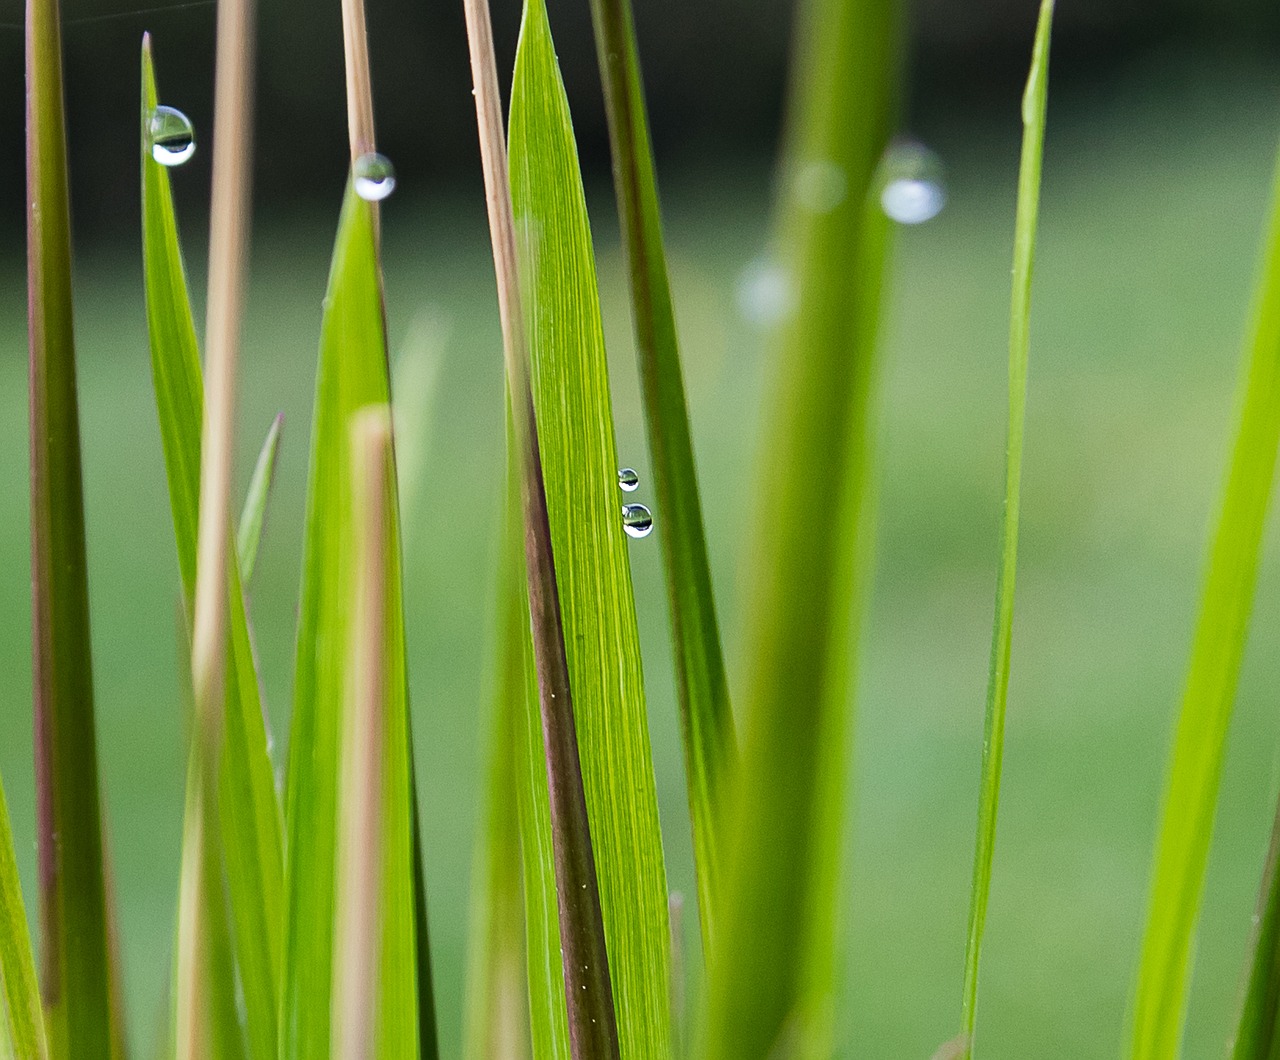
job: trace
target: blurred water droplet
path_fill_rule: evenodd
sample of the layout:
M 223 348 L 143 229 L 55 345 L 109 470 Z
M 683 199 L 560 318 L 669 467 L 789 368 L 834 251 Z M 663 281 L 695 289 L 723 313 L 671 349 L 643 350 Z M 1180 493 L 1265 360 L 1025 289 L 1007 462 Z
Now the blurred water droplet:
M 771 259 L 762 257 L 751 260 L 743 269 L 736 283 L 736 301 L 740 315 L 752 326 L 762 328 L 775 324 L 790 314 L 794 310 L 795 298 L 793 286 L 786 271 Z
M 947 199 L 943 166 L 936 153 L 916 141 L 898 141 L 890 145 L 882 163 L 881 205 L 887 217 L 901 224 L 914 225 L 926 222 L 937 216 L 945 206 Z
M 363 199 L 373 202 L 380 201 L 388 197 L 395 190 L 396 180 L 393 166 L 385 156 L 375 153 L 361 155 L 355 162 L 353 171 L 355 192 Z
M 638 539 L 648 536 L 653 527 L 653 518 L 648 508 L 640 504 L 629 504 L 623 506 L 622 511 L 624 531 L 630 536 Z
M 636 471 L 630 468 L 621 468 L 618 473 L 618 483 L 621 490 L 628 493 L 633 492 L 639 487 L 639 477 Z
M 829 213 L 843 202 L 847 193 L 847 179 L 844 169 L 829 160 L 819 160 L 806 163 L 797 171 L 793 187 L 793 194 L 800 205 L 813 212 L 822 214 Z
M 189 118 L 174 107 L 158 106 L 152 111 L 148 130 L 152 157 L 158 163 L 167 167 L 178 166 L 190 159 L 195 151 L 195 143 L 193 127 Z

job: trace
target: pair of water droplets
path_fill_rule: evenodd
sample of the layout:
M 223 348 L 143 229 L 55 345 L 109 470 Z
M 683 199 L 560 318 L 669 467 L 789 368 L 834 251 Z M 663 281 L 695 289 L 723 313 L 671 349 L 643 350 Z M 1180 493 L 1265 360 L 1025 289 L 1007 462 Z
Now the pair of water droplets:
M 167 167 L 179 166 L 188 161 L 195 152 L 195 138 L 193 124 L 183 112 L 168 106 L 157 106 L 152 112 L 148 129 L 152 157 L 158 163 Z M 360 197 L 368 201 L 379 201 L 388 197 L 397 185 L 394 170 L 389 160 L 377 153 L 369 153 L 359 157 L 353 165 L 353 180 L 355 190 Z
M 633 538 L 643 538 L 649 535 L 653 528 L 653 520 L 651 512 L 644 504 L 629 503 L 622 506 L 622 517 L 624 531 Z M 621 468 L 618 473 L 618 486 L 625 493 L 634 493 L 639 487 L 639 477 L 636 471 L 630 468 Z

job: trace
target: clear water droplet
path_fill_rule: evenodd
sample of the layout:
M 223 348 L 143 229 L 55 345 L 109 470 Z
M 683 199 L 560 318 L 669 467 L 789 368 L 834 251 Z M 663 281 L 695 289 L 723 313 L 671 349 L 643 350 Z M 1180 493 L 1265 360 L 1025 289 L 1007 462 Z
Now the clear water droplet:
M 901 224 L 914 225 L 929 221 L 941 212 L 947 201 L 944 171 L 941 161 L 935 152 L 915 141 L 895 141 L 888 149 L 882 163 L 881 205 L 887 217 Z
M 158 106 L 152 111 L 148 130 L 152 157 L 159 164 L 169 167 L 181 165 L 191 158 L 195 150 L 195 142 L 193 126 L 189 118 L 174 107 Z
M 396 184 L 395 172 L 391 163 L 385 156 L 375 153 L 361 155 L 355 162 L 353 171 L 355 192 L 366 201 L 376 202 L 385 199 L 394 191 Z
M 621 468 L 618 473 L 618 483 L 621 490 L 628 493 L 633 492 L 639 487 L 639 477 L 636 471 L 631 468 Z
M 653 518 L 648 508 L 641 504 L 627 504 L 622 507 L 623 528 L 630 537 L 638 539 L 649 535 L 653 527 Z
M 795 306 L 795 292 L 787 271 L 769 258 L 759 257 L 748 263 L 743 269 L 736 283 L 736 300 L 739 313 L 751 326 L 762 329 L 777 323 L 791 314 Z

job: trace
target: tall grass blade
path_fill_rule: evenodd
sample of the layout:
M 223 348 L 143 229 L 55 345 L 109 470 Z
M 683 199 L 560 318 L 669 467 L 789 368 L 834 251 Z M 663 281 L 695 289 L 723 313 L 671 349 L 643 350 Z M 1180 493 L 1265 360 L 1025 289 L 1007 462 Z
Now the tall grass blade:
M 7 1045 L 11 1056 L 42 1060 L 49 1056 L 32 952 L 4 791 L 0 785 L 0 1055 L 4 1055 L 2 1046 Z
M 349 425 L 353 414 L 364 406 L 389 404 L 388 368 L 372 205 L 358 196 L 349 180 L 338 230 L 322 322 L 306 518 L 293 719 L 287 787 L 287 908 L 282 1033 L 283 1058 L 329 1058 L 331 1047 L 331 989 L 334 973 L 334 891 L 338 813 L 339 741 L 343 728 L 350 665 L 341 646 L 349 643 L 356 540 L 352 509 L 353 484 Z M 412 779 L 402 595 L 399 521 L 393 493 L 388 524 L 387 652 L 382 860 L 379 890 L 382 913 L 379 966 L 378 1056 L 434 1055 L 434 1043 L 420 1038 L 418 940 Z
M 221 834 L 236 964 L 244 995 L 250 1055 L 261 1060 L 276 1056 L 283 939 L 283 860 L 280 812 L 238 565 L 233 555 L 226 566 L 230 665 L 219 767 Z M 189 613 L 195 590 L 202 419 L 205 399 L 198 350 L 177 230 L 168 169 L 152 159 L 148 131 L 150 116 L 158 101 L 149 38 L 144 38 L 142 56 L 142 195 L 144 270 L 153 377 L 184 598 Z M 195 813 L 189 794 L 188 814 Z
M 522 1060 L 530 1052 L 520 817 L 517 808 L 521 793 L 517 737 L 530 701 L 527 662 L 528 625 L 521 554 L 519 498 L 517 493 L 509 499 L 500 566 L 496 677 L 491 714 L 484 822 L 476 843 L 468 968 L 464 1057 L 469 1060 L 501 1057 Z
M 629 263 L 633 322 L 659 517 L 658 535 L 662 543 L 676 663 L 689 804 L 695 852 L 700 920 L 705 951 L 710 953 L 720 873 L 719 834 L 728 769 L 736 757 L 735 736 L 709 566 L 661 222 L 657 184 L 630 0 L 592 0 L 591 6 L 612 149 L 615 191 Z
M 96 746 L 72 302 L 70 218 L 63 96 L 60 20 L 57 0 L 28 0 L 26 11 L 26 89 L 31 522 L 33 603 L 33 684 L 35 693 L 36 763 L 39 813 L 40 913 L 43 964 L 42 989 L 52 1056 L 88 1060 L 112 1056 L 110 970 Z
M 275 417 L 265 439 L 253 472 L 238 525 L 236 551 L 244 584 L 249 585 L 252 580 L 265 521 L 266 511 L 276 471 L 284 416 L 282 412 Z
M 1182 705 L 1173 744 L 1155 856 L 1147 920 L 1136 981 L 1129 1051 L 1134 1060 L 1165 1060 L 1178 1054 L 1183 1030 L 1193 939 L 1200 907 L 1226 737 L 1247 637 L 1265 520 L 1280 438 L 1280 161 L 1273 182 L 1271 215 L 1257 290 L 1251 332 L 1245 346 L 1236 434 L 1211 547 Z
M 530 720 L 518 743 L 531 754 L 519 756 L 529 769 L 522 777 L 522 822 L 538 824 L 538 832 L 525 835 L 526 865 L 534 870 L 526 891 L 539 906 L 529 932 L 531 1010 L 535 1047 L 563 1025 L 563 1041 L 573 1057 L 617 1057 L 619 1044 L 596 865 L 581 764 L 551 526 L 529 368 L 529 340 L 519 276 L 507 146 L 504 139 L 493 37 L 487 0 L 464 0 L 487 208 L 496 278 L 506 371 L 509 419 L 509 462 L 520 488 L 532 657 L 537 678 L 538 721 Z M 558 960 L 562 973 L 563 994 L 556 998 L 551 969 Z M 543 763 L 533 762 L 534 733 L 540 731 Z M 563 1006 L 538 1008 L 538 1001 L 563 1000 Z M 553 925 L 547 916 L 553 903 L 557 914 Z M 550 949 L 553 932 L 559 943 Z
M 1280 805 L 1274 822 L 1255 915 L 1242 1006 L 1230 1050 L 1231 1060 L 1270 1060 L 1280 1054 L 1280 871 Z
M 1024 129 L 1016 215 L 1009 349 L 1009 410 L 1001 568 L 998 577 L 983 746 L 982 773 L 964 979 L 961 1034 L 967 1058 L 974 1036 L 980 956 L 990 887 L 996 832 L 1013 627 L 1030 334 L 1030 309 L 1044 145 L 1050 37 L 1054 0 L 1042 0 L 1022 109 Z
M 615 441 L 592 245 L 571 120 L 543 0 L 528 0 L 518 46 L 510 116 L 511 186 L 529 338 L 533 390 L 587 805 L 599 874 L 602 910 L 621 1046 L 627 1057 L 667 1056 L 671 1047 L 670 968 L 667 894 L 626 537 L 621 524 Z
M 877 172 L 891 132 L 897 92 L 897 4 L 892 0 L 807 0 L 800 9 L 780 207 L 778 255 L 796 304 L 776 335 L 777 377 L 772 421 L 767 428 L 745 638 L 744 732 L 740 775 L 729 832 L 727 873 L 708 985 L 707 1053 L 708 1057 L 828 1056 L 834 1003 L 838 894 L 851 721 L 850 702 L 855 606 L 867 577 L 870 532 L 868 419 L 887 221 L 877 208 Z M 803 192 L 815 170 L 840 173 L 843 199 L 818 203 Z

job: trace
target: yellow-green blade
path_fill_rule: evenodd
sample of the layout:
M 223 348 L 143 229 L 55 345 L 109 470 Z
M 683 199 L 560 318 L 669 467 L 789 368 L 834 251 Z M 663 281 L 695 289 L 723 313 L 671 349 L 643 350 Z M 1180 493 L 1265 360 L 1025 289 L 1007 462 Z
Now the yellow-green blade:
M 1012 641 L 1030 336 L 1030 310 L 1045 131 L 1050 34 L 1054 0 L 1042 0 L 1023 106 L 1024 131 L 1017 198 L 1009 348 L 1009 410 L 1001 568 L 998 577 L 982 758 L 982 775 L 965 966 L 961 1023 L 962 1060 L 971 1053 L 976 1016 L 979 965 L 994 855 Z
M 251 585 L 266 515 L 266 511 L 277 467 L 280 440 L 283 424 L 283 412 L 275 417 L 264 441 L 250 481 L 237 530 L 236 551 L 245 586 Z
M 1278 806 L 1274 822 L 1253 924 L 1242 1004 L 1230 1053 L 1231 1060 L 1272 1060 L 1280 1055 L 1280 870 L 1280 806 Z
M 110 968 L 96 746 L 71 283 L 71 243 L 58 0 L 28 0 L 26 15 L 27 180 L 33 633 L 33 671 L 39 803 L 40 915 L 43 969 L 41 981 L 51 1056 L 89 1060 L 113 1056 Z
M 518 48 L 510 112 L 511 185 L 531 361 L 531 377 L 578 739 L 622 1056 L 666 1058 L 670 1049 L 669 956 L 666 886 L 626 536 L 623 529 L 606 361 L 590 232 L 568 105 L 558 69 L 543 0 L 527 0 Z
M 1280 439 L 1280 161 L 1273 181 L 1271 214 L 1255 301 L 1253 322 L 1244 353 L 1236 433 L 1211 546 L 1182 705 L 1173 744 L 1154 863 L 1146 925 L 1136 979 L 1128 1053 L 1135 1060 L 1166 1060 L 1179 1054 L 1189 984 L 1194 936 L 1199 913 L 1228 725 L 1234 703 L 1255 588 L 1261 543 Z
M 287 903 L 281 1055 L 288 1060 L 329 1057 L 331 1046 L 331 1000 L 338 764 L 348 669 L 343 646 L 347 643 L 354 556 L 349 419 L 358 408 L 390 401 L 373 206 L 359 197 L 349 182 L 339 224 L 322 323 L 306 519 L 294 705 L 287 786 Z M 404 638 L 399 519 L 393 502 L 388 527 L 387 711 L 385 720 L 381 952 L 379 968 L 378 1056 L 417 1056 L 420 1046 L 433 1056 L 435 1042 L 419 1041 L 418 924 L 416 920 L 412 780 Z
M 280 811 L 238 565 L 231 556 L 228 563 L 228 632 L 229 656 L 222 752 L 219 757 L 222 856 L 225 860 L 234 958 L 243 990 L 250 1055 L 265 1060 L 276 1057 L 283 932 L 283 861 Z M 203 393 L 200 362 L 176 223 L 168 170 L 152 158 L 148 122 L 158 101 L 149 39 L 144 39 L 142 55 L 142 199 L 144 238 L 144 273 L 153 377 L 183 591 L 189 609 L 195 586 Z
M 720 872 L 720 828 L 728 776 L 736 755 L 735 736 L 712 586 L 661 222 L 657 184 L 630 0 L 592 0 L 591 6 L 614 165 L 615 192 L 628 259 L 634 331 L 659 521 L 657 531 L 663 550 L 682 727 L 689 808 L 694 843 L 700 920 L 705 952 L 710 952 Z
M 851 699 L 857 600 L 868 575 L 870 530 L 868 422 L 887 222 L 877 207 L 876 175 L 892 129 L 897 91 L 897 3 L 893 0 L 807 0 L 801 5 L 780 204 L 777 254 L 794 302 L 773 340 L 776 372 L 762 458 L 746 614 L 741 768 L 727 827 L 727 865 L 709 976 L 706 1028 L 708 1057 L 826 1056 L 833 1017 L 839 887 L 852 714 Z M 805 193 L 818 175 L 834 175 L 842 195 L 819 200 Z
M 10 1056 L 44 1060 L 48 1052 L 34 963 L 3 786 L 0 784 L 0 1057 L 7 1046 Z

